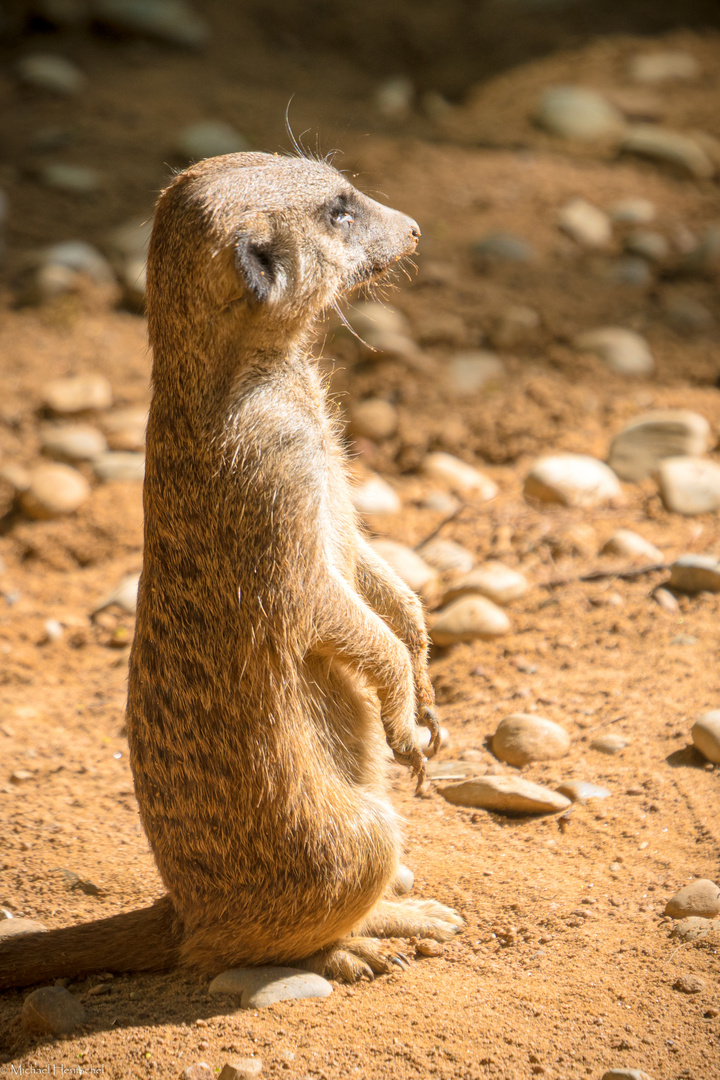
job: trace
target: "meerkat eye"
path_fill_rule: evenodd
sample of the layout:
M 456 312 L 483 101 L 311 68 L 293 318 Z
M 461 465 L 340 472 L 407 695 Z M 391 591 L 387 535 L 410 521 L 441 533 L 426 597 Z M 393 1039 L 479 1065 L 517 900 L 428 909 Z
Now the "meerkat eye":
M 353 225 L 355 219 L 355 212 L 348 204 L 346 199 L 341 196 L 331 204 L 329 214 L 331 223 L 336 227 Z

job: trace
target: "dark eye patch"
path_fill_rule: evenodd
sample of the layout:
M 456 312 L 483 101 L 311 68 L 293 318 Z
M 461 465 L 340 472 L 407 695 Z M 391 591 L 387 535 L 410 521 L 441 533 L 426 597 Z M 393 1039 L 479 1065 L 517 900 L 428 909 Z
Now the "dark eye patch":
M 347 196 L 341 195 L 333 199 L 329 206 L 328 211 L 330 221 L 332 225 L 336 227 L 352 225 L 355 222 L 356 210 Z

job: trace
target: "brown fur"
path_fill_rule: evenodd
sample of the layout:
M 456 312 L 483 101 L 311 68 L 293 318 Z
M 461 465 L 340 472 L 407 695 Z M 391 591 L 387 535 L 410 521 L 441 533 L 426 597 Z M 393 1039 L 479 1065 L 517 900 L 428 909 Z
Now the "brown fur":
M 149 330 L 154 359 L 145 484 L 145 547 L 129 682 L 128 732 L 139 810 L 170 900 L 122 919 L 145 920 L 141 949 L 131 947 L 121 923 L 130 961 L 120 964 L 111 920 L 14 940 L 0 946 L 0 986 L 99 969 L 163 968 L 181 961 L 212 975 L 229 966 L 291 962 L 349 980 L 389 969 L 390 959 L 374 938 L 419 935 L 447 939 L 459 928 L 460 917 L 440 903 L 391 899 L 400 846 L 398 822 L 385 794 L 386 742 L 422 781 L 425 766 L 416 735 L 416 716 L 438 736 L 426 663 L 427 640 L 420 602 L 365 542 L 355 522 L 342 450 L 308 346 L 314 321 L 339 296 L 375 278 L 414 249 L 420 232 L 412 220 L 362 195 L 326 163 L 252 153 L 207 160 L 179 175 L 159 199 L 148 265 Z M 95 942 L 94 958 L 79 939 Z

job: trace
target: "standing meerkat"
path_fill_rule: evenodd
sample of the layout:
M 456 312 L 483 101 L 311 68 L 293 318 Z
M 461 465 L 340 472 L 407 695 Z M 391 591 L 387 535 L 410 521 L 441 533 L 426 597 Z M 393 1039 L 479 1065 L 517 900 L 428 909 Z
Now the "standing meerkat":
M 373 281 L 415 249 L 420 233 L 415 221 L 366 197 L 326 162 L 246 152 L 203 161 L 177 176 L 159 199 L 148 260 L 147 296 L 153 392 L 147 431 L 144 557 L 130 665 L 127 728 L 139 810 L 167 895 L 149 908 L 78 926 L 10 939 L 0 946 L 0 987 L 101 970 L 163 970 L 183 963 L 210 975 L 232 966 L 289 963 L 349 981 L 390 970 L 395 959 L 378 938 L 418 935 L 447 941 L 463 923 L 454 911 L 436 902 L 393 898 L 402 835 L 386 793 L 386 743 L 421 783 L 425 772 L 416 723 L 429 727 L 433 752 L 440 741 L 427 665 L 427 637 L 420 602 L 364 540 L 352 505 L 345 457 L 309 347 L 314 323 L 339 297 Z

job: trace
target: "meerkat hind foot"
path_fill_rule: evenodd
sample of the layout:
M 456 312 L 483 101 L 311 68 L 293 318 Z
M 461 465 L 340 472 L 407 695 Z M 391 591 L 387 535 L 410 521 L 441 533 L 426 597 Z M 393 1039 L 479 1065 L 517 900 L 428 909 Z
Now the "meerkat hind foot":
M 380 902 L 365 920 L 360 928 L 360 932 L 379 937 L 408 938 L 412 937 L 429 938 L 442 942 L 450 940 L 464 925 L 464 920 L 456 911 L 438 902 L 430 900 L 387 899 Z
M 407 967 L 407 958 L 401 953 L 393 953 L 387 944 L 371 937 L 360 936 L 343 939 L 330 946 L 322 949 L 300 962 L 295 966 L 317 973 L 327 978 L 353 983 L 365 978 L 371 980 L 377 975 L 390 973 Z

